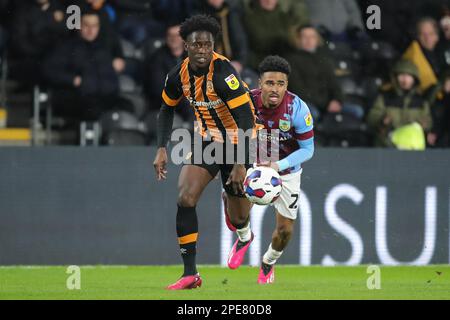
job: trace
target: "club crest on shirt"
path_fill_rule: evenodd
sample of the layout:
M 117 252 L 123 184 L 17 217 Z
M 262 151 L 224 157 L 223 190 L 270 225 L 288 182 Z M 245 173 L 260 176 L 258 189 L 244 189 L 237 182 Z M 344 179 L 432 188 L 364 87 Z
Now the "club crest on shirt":
M 312 117 L 311 113 L 308 113 L 304 118 L 305 122 L 307 126 L 311 126 L 312 124 Z
M 291 122 L 289 120 L 285 120 L 281 119 L 279 121 L 279 127 L 281 131 L 286 132 L 290 130 L 291 126 Z
M 231 90 L 235 90 L 239 88 L 239 82 L 237 78 L 233 73 L 226 78 L 225 77 L 225 81 Z

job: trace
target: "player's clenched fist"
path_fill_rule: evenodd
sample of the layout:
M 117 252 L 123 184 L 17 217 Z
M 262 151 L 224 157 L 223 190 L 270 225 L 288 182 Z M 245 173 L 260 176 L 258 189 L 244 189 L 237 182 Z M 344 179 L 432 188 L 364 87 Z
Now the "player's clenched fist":
M 155 169 L 156 175 L 156 177 L 158 181 L 167 179 L 166 178 L 166 176 L 167 172 L 166 167 L 168 160 L 167 153 L 165 148 L 159 148 L 155 157 L 155 159 L 153 163 Z

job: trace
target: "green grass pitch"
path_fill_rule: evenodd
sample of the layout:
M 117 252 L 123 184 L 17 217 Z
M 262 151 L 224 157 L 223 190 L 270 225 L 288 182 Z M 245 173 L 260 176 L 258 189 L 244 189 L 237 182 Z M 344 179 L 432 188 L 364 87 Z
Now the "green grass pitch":
M 276 283 L 271 285 L 256 285 L 258 268 L 244 266 L 235 271 L 216 266 L 199 266 L 204 283 L 200 289 L 173 292 L 165 290 L 165 286 L 179 278 L 182 266 L 81 266 L 81 290 L 68 290 L 66 286 L 67 279 L 70 275 L 66 273 L 66 267 L 54 267 L 24 266 L 0 267 L 0 299 L 113 299 L 192 300 L 201 299 L 212 300 L 281 299 L 285 300 L 292 299 L 450 299 L 450 266 L 439 265 L 422 267 L 381 267 L 381 290 L 368 290 L 367 279 L 371 276 L 367 272 L 367 266 L 349 267 L 326 267 L 276 266 Z

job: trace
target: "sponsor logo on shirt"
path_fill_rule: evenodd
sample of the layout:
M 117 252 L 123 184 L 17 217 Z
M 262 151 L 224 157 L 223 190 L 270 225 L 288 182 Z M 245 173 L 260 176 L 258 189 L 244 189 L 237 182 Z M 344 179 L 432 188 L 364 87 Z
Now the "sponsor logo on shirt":
M 196 101 L 189 97 L 188 99 L 191 105 L 191 106 L 198 107 L 205 107 L 209 109 L 213 109 L 218 106 L 224 104 L 222 100 L 220 99 L 213 101 L 208 102 L 200 101 Z

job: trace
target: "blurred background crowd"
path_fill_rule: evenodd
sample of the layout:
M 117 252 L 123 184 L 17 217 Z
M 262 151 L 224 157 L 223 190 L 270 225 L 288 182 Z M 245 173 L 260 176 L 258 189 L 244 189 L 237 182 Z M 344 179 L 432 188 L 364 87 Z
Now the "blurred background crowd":
M 20 142 L 20 135 L 8 134 L 18 128 L 28 128 L 36 143 L 61 144 L 79 144 L 87 139 L 103 145 L 152 145 L 155 141 L 156 117 L 161 104 L 161 93 L 167 72 L 185 57 L 183 42 L 178 33 L 180 23 L 193 14 L 206 13 L 216 18 L 223 28 L 215 50 L 229 58 L 236 69 L 252 89 L 258 86 L 257 66 L 266 55 L 277 54 L 287 59 L 293 70 L 289 80 L 289 89 L 300 96 L 309 106 L 315 120 L 317 145 L 322 146 L 365 147 L 395 147 L 405 149 L 446 148 L 450 145 L 450 0 L 156 0 L 0 0 L 0 140 Z M 193 115 L 191 107 L 185 102 L 177 108 L 175 127 L 192 128 Z M 381 29 L 368 29 L 367 20 L 371 17 L 366 8 L 376 4 L 381 10 Z M 80 29 L 70 29 L 75 23 L 70 5 L 77 5 L 81 10 Z

